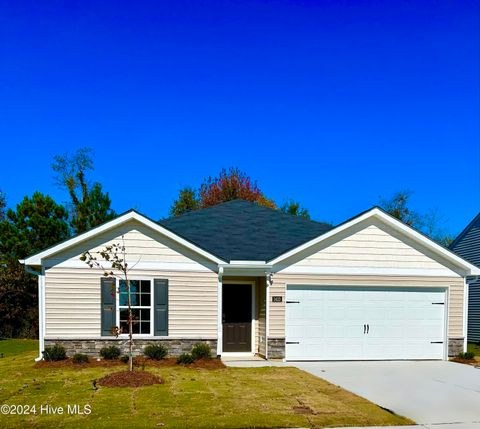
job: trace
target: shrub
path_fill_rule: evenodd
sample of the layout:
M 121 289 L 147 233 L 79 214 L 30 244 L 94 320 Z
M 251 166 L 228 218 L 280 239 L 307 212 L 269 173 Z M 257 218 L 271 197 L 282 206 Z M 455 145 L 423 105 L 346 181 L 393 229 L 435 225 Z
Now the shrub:
M 471 352 L 462 352 L 457 355 L 458 358 L 468 360 L 473 360 L 475 357 L 475 353 L 470 351 Z
M 87 355 L 79 353 L 75 353 L 77 354 L 73 355 L 73 362 L 76 364 L 88 363 L 89 359 Z
M 205 343 L 198 343 L 194 345 L 192 349 L 191 354 L 194 360 L 203 359 L 210 359 L 211 357 L 211 349 L 209 345 Z
M 191 354 L 186 353 L 182 353 L 177 359 L 177 364 L 190 364 L 194 362 L 194 360 Z
M 158 360 L 164 359 L 167 355 L 168 352 L 166 347 L 164 345 L 160 344 L 148 344 L 144 349 L 144 355 L 151 359 Z
M 129 356 L 127 355 L 123 355 L 120 357 L 120 361 L 124 363 L 128 363 L 129 361 Z
M 106 347 L 103 347 L 100 351 L 100 355 L 105 359 L 110 360 L 114 360 L 119 358 L 121 354 L 121 352 L 120 348 L 114 345 Z
M 66 351 L 64 347 L 58 344 L 53 345 L 55 346 L 46 347 L 44 351 L 43 350 L 44 359 L 47 361 L 56 361 L 65 360 L 66 358 Z

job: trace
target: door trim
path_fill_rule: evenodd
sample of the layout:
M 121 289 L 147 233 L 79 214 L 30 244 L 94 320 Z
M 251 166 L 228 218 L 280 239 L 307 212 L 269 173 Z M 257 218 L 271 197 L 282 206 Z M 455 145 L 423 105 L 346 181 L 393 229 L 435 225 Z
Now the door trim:
M 246 284 L 251 285 L 251 348 L 250 352 L 223 352 L 223 341 L 222 344 L 222 351 L 221 355 L 226 356 L 230 355 L 231 356 L 237 355 L 244 356 L 253 355 L 255 354 L 256 336 L 255 316 L 256 302 L 256 280 L 222 280 L 222 286 L 230 284 Z M 222 325 L 222 337 L 223 335 L 223 322 Z M 223 311 L 223 302 L 222 304 L 222 313 Z M 222 298 L 223 296 L 223 290 L 222 292 Z

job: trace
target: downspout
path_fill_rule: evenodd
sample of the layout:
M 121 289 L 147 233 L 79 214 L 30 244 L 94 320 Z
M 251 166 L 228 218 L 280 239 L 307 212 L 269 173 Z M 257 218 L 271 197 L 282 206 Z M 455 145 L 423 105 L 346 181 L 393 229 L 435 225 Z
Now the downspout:
M 45 321 L 44 313 L 45 293 L 44 289 L 45 285 L 44 269 L 42 266 L 42 272 L 38 272 L 34 270 L 27 266 L 25 266 L 26 272 L 30 274 L 38 276 L 38 298 L 39 318 L 38 322 L 39 332 L 39 354 L 35 361 L 37 362 L 43 359 L 44 343 Z M 20 261 L 21 263 L 24 261 Z
M 479 280 L 480 276 L 465 276 L 464 279 L 464 319 L 463 323 L 464 341 L 464 352 L 468 351 L 467 350 L 468 344 L 468 324 L 469 304 L 468 306 L 469 300 L 469 282 L 475 282 Z
M 217 356 L 221 356 L 223 348 L 223 331 L 222 326 L 223 318 L 222 313 L 223 315 L 222 299 L 223 295 L 222 286 L 224 268 L 219 266 L 217 289 Z
M 269 337 L 270 319 L 269 315 L 270 311 L 270 287 L 272 283 L 272 273 L 268 272 L 266 272 L 266 322 L 265 335 L 266 339 L 265 348 L 265 357 L 268 361 L 268 349 L 269 345 L 268 343 Z
M 467 353 L 468 339 L 468 311 L 469 289 L 469 284 L 465 276 L 464 281 L 464 315 L 463 326 L 464 340 L 464 344 L 463 351 Z

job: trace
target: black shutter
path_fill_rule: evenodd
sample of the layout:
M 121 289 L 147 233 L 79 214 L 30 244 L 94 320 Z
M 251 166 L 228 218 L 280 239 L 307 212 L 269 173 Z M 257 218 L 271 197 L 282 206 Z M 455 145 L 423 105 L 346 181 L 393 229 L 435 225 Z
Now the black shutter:
M 116 327 L 116 283 L 114 278 L 102 278 L 101 281 L 101 336 L 113 336 L 112 328 Z
M 164 279 L 154 279 L 154 336 L 168 336 L 168 280 Z

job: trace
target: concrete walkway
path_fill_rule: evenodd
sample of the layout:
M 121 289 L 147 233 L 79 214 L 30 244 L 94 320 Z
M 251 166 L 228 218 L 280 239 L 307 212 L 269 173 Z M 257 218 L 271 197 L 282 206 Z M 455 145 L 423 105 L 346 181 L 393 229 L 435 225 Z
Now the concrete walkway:
M 395 361 L 361 362 L 281 362 L 239 361 L 226 362 L 227 365 L 244 367 L 271 366 L 294 366 L 342 387 L 400 415 L 411 418 L 419 424 L 416 428 L 441 429 L 480 429 L 480 369 L 452 362 L 434 361 Z

